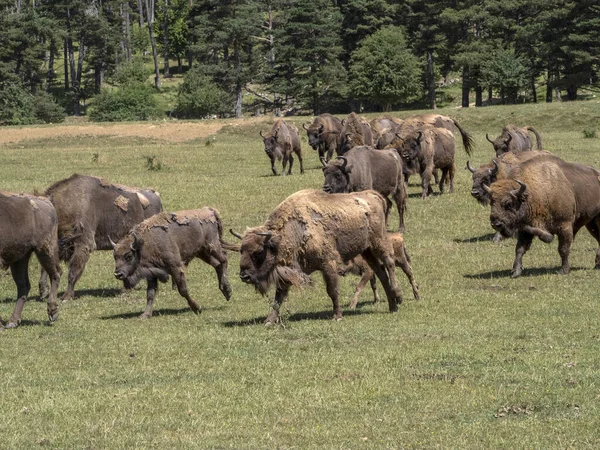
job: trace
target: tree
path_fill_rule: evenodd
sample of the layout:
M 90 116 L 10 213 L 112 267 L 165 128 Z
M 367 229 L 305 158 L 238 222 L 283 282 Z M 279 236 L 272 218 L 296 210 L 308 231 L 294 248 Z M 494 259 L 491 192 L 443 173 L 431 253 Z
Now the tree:
M 391 104 L 414 101 L 421 96 L 421 76 L 420 61 L 408 48 L 404 31 L 398 27 L 391 26 L 383 28 L 363 40 L 357 50 L 353 52 L 350 65 L 350 85 L 353 95 L 362 100 L 368 100 L 382 106 L 385 111 L 391 111 Z
M 483 64 L 481 69 L 482 75 L 481 80 L 482 84 L 499 91 L 502 99 L 502 103 L 516 103 L 518 98 L 519 91 L 527 86 L 529 81 L 529 69 L 524 58 L 514 54 L 514 52 L 509 50 L 503 50 L 497 52 Z

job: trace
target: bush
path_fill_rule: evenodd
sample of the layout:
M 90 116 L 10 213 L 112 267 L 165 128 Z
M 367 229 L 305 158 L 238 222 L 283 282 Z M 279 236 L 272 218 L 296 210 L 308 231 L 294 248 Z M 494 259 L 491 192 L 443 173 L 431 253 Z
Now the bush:
M 34 98 L 32 94 L 19 83 L 9 82 L 4 82 L 0 84 L 0 125 L 23 125 L 37 123 L 38 119 L 35 117 L 34 108 Z
M 147 120 L 161 116 L 156 99 L 154 95 L 154 90 L 151 86 L 140 83 L 132 83 L 114 90 L 103 89 L 101 93 L 94 97 L 93 105 L 91 106 L 90 119 L 94 121 L 107 121 L 111 122 L 120 121 Z
M 122 86 L 134 83 L 145 83 L 152 72 L 146 68 L 142 59 L 138 57 L 137 58 L 133 58 L 129 61 L 124 62 L 119 65 L 113 78 L 114 83 Z
M 34 98 L 34 114 L 37 119 L 45 123 L 60 123 L 64 121 L 66 114 L 64 108 L 57 103 L 51 95 L 45 92 L 38 92 Z
M 184 81 L 180 86 L 178 92 L 175 113 L 177 117 L 186 118 L 204 118 L 211 115 L 221 115 L 227 110 L 228 98 L 228 94 L 217 86 L 209 77 L 205 75 L 198 69 L 192 69 L 186 73 Z
M 595 138 L 597 137 L 596 130 L 594 129 L 585 129 L 584 128 L 583 133 L 584 138 Z

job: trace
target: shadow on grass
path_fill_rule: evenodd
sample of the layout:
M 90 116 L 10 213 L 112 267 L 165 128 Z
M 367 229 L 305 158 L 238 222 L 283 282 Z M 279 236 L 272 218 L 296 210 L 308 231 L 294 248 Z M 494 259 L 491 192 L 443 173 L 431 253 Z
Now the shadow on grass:
M 495 233 L 490 233 L 477 237 L 468 238 L 462 239 L 454 239 L 453 241 L 456 243 L 475 243 L 483 241 L 492 241 L 494 236 L 495 236 Z
M 408 198 L 421 198 L 422 194 L 421 192 L 417 193 L 414 193 L 408 194 Z M 435 191 L 431 194 L 427 196 L 430 197 L 436 197 L 442 195 L 444 195 L 438 191 Z M 447 196 L 447 193 L 446 194 Z
M 94 289 L 90 289 L 76 290 L 75 292 L 76 298 L 84 296 L 101 297 L 117 297 L 124 293 L 129 291 L 124 291 L 120 288 L 96 288 Z
M 512 271 L 509 269 L 505 270 L 499 270 L 484 272 L 477 274 L 465 274 L 464 277 L 470 279 L 485 279 L 506 278 L 510 278 Z M 546 275 L 555 275 L 559 276 L 558 271 L 561 267 L 553 267 L 551 268 L 547 267 L 545 268 L 524 268 L 521 277 L 530 277 Z M 584 270 L 584 268 L 578 267 L 571 267 L 570 271 Z
M 283 323 L 290 322 L 297 322 L 307 320 L 332 320 L 333 314 L 331 310 L 326 311 L 301 313 L 296 313 L 289 316 L 284 315 Z M 263 325 L 267 317 L 268 316 L 262 316 L 247 320 L 222 322 L 222 326 L 227 328 L 251 326 L 256 325 Z M 350 316 L 354 316 L 377 313 L 376 311 L 356 310 L 347 310 L 343 312 L 343 316 L 347 317 Z
M 154 309 L 152 316 L 154 317 L 163 316 L 174 316 L 186 314 L 194 314 L 188 306 L 184 308 L 178 309 L 172 308 Z M 134 319 L 139 317 L 144 311 L 144 309 L 140 309 L 139 311 L 118 314 L 100 317 L 101 320 L 128 319 Z M 208 311 L 217 311 L 222 310 L 226 308 L 225 306 L 217 306 L 219 307 L 202 308 L 203 312 Z

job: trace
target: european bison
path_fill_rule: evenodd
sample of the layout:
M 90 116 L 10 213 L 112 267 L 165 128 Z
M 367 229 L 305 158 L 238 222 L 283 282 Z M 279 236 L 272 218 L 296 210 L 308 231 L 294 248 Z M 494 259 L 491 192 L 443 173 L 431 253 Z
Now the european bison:
M 403 122 L 402 119 L 392 118 L 394 117 L 382 117 L 371 120 L 370 124 L 373 131 L 373 139 L 374 147 L 378 149 L 383 149 L 394 141 L 396 133 L 400 131 L 401 126 Z
M 271 163 L 271 169 L 274 175 L 278 175 L 274 165 L 276 160 L 282 161 L 282 175 L 285 175 L 286 167 L 289 159 L 289 166 L 288 175 L 292 174 L 292 168 L 294 160 L 292 152 L 296 154 L 299 161 L 301 174 L 304 173 L 302 156 L 300 140 L 298 130 L 296 126 L 290 123 L 285 122 L 282 120 L 277 120 L 273 125 L 271 131 L 264 135 L 260 130 L 260 135 L 263 139 L 266 154 L 269 156 Z
M 364 146 L 360 146 L 352 149 L 342 156 L 323 167 L 324 179 L 323 190 L 328 193 L 345 193 L 373 189 L 386 198 L 387 205 L 386 216 L 386 223 L 392 204 L 389 195 L 393 198 L 398 210 L 400 220 L 399 224 L 400 230 L 404 230 L 404 215 L 406 207 L 407 192 L 403 177 L 402 160 L 394 150 L 377 150 Z
M 307 275 L 321 270 L 326 284 L 327 292 L 333 303 L 333 318 L 338 321 L 343 317 L 339 301 L 339 284 L 338 266 L 360 255 L 365 259 L 380 280 L 387 294 L 390 312 L 395 312 L 402 300 L 395 278 L 393 248 L 385 228 L 385 199 L 375 191 L 365 191 L 348 194 L 328 194 L 318 190 L 303 190 L 291 195 L 275 208 L 264 225 L 246 230 L 243 236 L 236 234 L 241 239 L 240 277 L 243 282 L 253 285 L 259 293 L 266 295 L 271 285 L 276 285 L 275 299 L 265 324 L 269 325 L 280 321 L 279 310 L 292 285 L 302 285 L 309 282 Z
M 62 271 L 60 267 L 57 236 L 57 217 L 55 209 L 49 200 L 43 197 L 5 192 L 0 192 L 0 259 L 0 266 L 5 269 L 10 267 L 13 279 L 17 286 L 17 303 L 9 320 L 6 327 L 11 328 L 17 327 L 20 323 L 24 304 L 31 287 L 28 272 L 28 267 L 31 254 L 35 253 L 41 265 L 49 275 L 51 280 L 51 286 L 47 303 L 48 316 L 50 321 L 55 321 L 58 317 L 57 293 Z M 0 329 L 2 324 L 0 319 Z
M 422 131 L 428 127 L 443 128 L 453 133 L 457 130 L 460 132 L 464 149 L 469 156 L 473 152 L 474 143 L 471 135 L 467 132 L 464 129 L 457 120 L 447 116 L 436 114 L 425 114 L 421 115 L 411 116 L 403 121 L 398 132 L 401 138 L 403 138 L 410 134 Z M 392 146 L 395 146 L 392 141 Z
M 361 256 L 358 256 L 346 264 L 340 266 L 338 272 L 342 277 L 349 273 L 362 276 L 355 290 L 353 298 L 349 306 L 352 309 L 356 308 L 360 294 L 364 289 L 367 282 L 370 282 L 374 297 L 374 304 L 380 301 L 377 289 L 375 275 L 367 263 Z M 393 245 L 395 263 L 396 267 L 400 267 L 407 277 L 411 285 L 414 297 L 417 301 L 420 299 L 418 287 L 414 277 L 408 254 L 405 247 L 403 234 L 399 232 L 387 233 Z
M 74 298 L 74 287 L 81 276 L 91 253 L 95 250 L 112 250 L 110 238 L 119 240 L 135 225 L 162 210 L 160 195 L 152 189 L 140 189 L 109 183 L 106 179 L 78 174 L 74 174 L 69 178 L 59 181 L 48 188 L 45 193 L 56 209 L 58 220 L 58 233 L 59 253 L 61 260 L 69 262 L 68 288 L 63 295 L 63 302 Z M 40 294 L 43 298 L 47 292 L 47 280 L 43 271 L 40 280 Z
M 522 274 L 522 258 L 531 245 L 533 237 L 538 236 L 543 242 L 551 242 L 554 234 L 558 236 L 559 244 L 558 249 L 562 262 L 560 273 L 567 274 L 570 269 L 568 258 L 574 237 L 581 227 L 585 226 L 599 244 L 596 251 L 595 268 L 600 268 L 600 171 L 588 166 L 564 162 L 556 158 L 547 158 L 540 160 L 536 158 L 524 162 L 514 169 L 511 174 L 514 179 L 498 180 L 489 187 L 485 186 L 490 195 L 491 210 L 490 219 L 492 227 L 507 237 L 518 231 L 516 251 L 512 272 L 513 278 Z
M 327 162 L 332 158 L 334 151 L 337 151 L 338 144 L 343 126 L 341 120 L 330 114 L 324 113 L 314 119 L 310 126 L 303 124 L 303 128 L 307 131 L 308 142 L 311 147 L 318 152 L 320 160 L 324 157 Z
M 516 153 L 532 150 L 532 142 L 528 132 L 529 131 L 533 132 L 536 137 L 536 142 L 537 150 L 542 150 L 542 143 L 540 135 L 534 128 L 530 126 L 519 128 L 513 125 L 508 125 L 503 128 L 501 135 L 492 141 L 486 133 L 486 138 L 493 146 L 497 157 L 498 157 L 505 153 L 510 152 Z
M 198 258 L 215 268 L 219 284 L 219 288 L 228 301 L 231 295 L 231 289 L 227 276 L 227 256 L 224 249 L 239 250 L 239 247 L 225 243 L 222 239 L 222 223 L 219 213 L 214 209 L 206 207 L 198 210 L 179 211 L 174 213 L 162 212 L 137 225 L 117 243 L 111 242 L 114 253 L 116 278 L 127 282 L 130 286 L 134 286 L 142 279 L 147 279 L 147 303 L 145 311 L 141 314 L 140 318 L 151 318 L 153 304 L 159 281 L 166 282 L 170 275 L 180 295 L 185 298 L 193 312 L 197 314 L 201 313 L 201 307 L 189 294 L 186 281 L 185 270 L 192 259 Z
M 337 154 L 341 156 L 354 147 L 359 146 L 368 146 L 373 147 L 373 133 L 370 124 L 364 119 L 360 118 L 353 112 L 342 122 L 343 126 L 338 144 Z

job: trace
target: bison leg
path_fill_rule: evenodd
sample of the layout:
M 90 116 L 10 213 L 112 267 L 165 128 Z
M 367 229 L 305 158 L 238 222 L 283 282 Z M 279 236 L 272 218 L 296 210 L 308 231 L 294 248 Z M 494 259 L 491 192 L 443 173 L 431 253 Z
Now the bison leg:
M 422 195 L 422 199 L 424 199 L 429 195 L 433 193 L 433 190 L 431 186 L 431 182 L 432 174 L 431 170 L 425 170 L 421 175 Z
M 49 292 L 48 279 L 48 275 L 46 271 L 42 267 L 40 271 L 40 278 L 38 283 L 39 295 L 40 301 L 41 301 L 45 300 L 48 296 L 50 291 Z
M 388 221 L 390 213 L 392 206 L 392 201 L 387 197 L 385 197 L 386 205 L 385 215 L 385 219 L 386 229 L 388 226 Z
M 596 251 L 595 265 L 594 268 L 596 269 L 600 269 L 600 228 L 598 225 L 598 219 L 594 220 L 586 225 L 586 227 L 590 233 L 596 240 L 598 242 L 599 246 Z
M 513 265 L 511 276 L 513 278 L 519 277 L 522 273 L 523 268 L 522 261 L 524 254 L 528 251 L 531 246 L 532 241 L 534 236 L 530 234 L 523 232 L 518 232 L 516 249 L 515 252 L 515 259 Z
M 147 281 L 147 303 L 145 311 L 139 317 L 142 319 L 146 319 L 151 318 L 153 309 L 153 305 L 157 290 L 158 290 L 158 278 L 149 278 Z
M 455 167 L 454 161 L 448 171 L 448 181 L 450 186 L 449 188 L 449 192 L 452 193 L 454 192 L 454 178 L 456 170 L 456 165 Z
M 333 305 L 333 320 L 342 320 L 342 311 L 339 302 L 339 277 L 336 268 L 329 265 L 323 268 L 323 277 L 326 284 L 326 289 L 328 294 L 332 301 Z
M 388 301 L 390 312 L 398 312 L 398 305 L 402 303 L 402 297 L 395 278 L 394 263 L 392 256 L 387 255 L 384 260 L 384 267 L 382 267 L 381 263 L 377 257 L 373 253 L 371 249 L 367 249 L 362 255 L 372 269 L 384 288 Z
M 399 214 L 399 231 L 403 232 L 405 229 L 404 217 L 406 208 L 406 200 L 407 198 L 406 189 L 403 183 L 400 181 L 395 192 L 394 191 L 393 198 L 395 203 Z
M 418 290 L 418 286 L 414 278 L 412 268 L 408 260 L 408 256 L 405 250 L 401 254 L 395 256 L 396 264 L 399 268 L 400 267 L 407 277 L 411 285 L 414 297 L 416 300 L 420 300 L 420 295 Z
M 370 280 L 374 279 L 374 274 L 372 270 L 367 267 L 363 272 L 360 280 L 356 287 L 352 300 L 349 306 L 350 309 L 355 309 L 357 305 L 359 297 L 361 293 L 364 289 L 366 285 Z M 378 301 L 376 285 L 371 284 L 374 294 L 375 299 L 374 303 Z
M 89 259 L 90 251 L 87 247 L 81 246 L 77 246 L 69 263 L 68 284 L 67 289 L 62 297 L 62 301 L 66 302 L 74 298 L 75 294 L 74 287 L 81 276 Z
M 280 307 L 287 297 L 289 290 L 290 286 L 286 284 L 281 285 L 283 286 L 277 287 L 274 301 L 271 307 L 271 309 L 264 323 L 267 327 L 275 324 L 280 323 Z
M 199 304 L 190 296 L 188 291 L 184 268 L 183 266 L 175 269 L 172 274 L 171 274 L 175 283 L 176 283 L 179 294 L 187 300 L 189 306 L 195 314 L 200 314 L 202 310 Z
M 289 166 L 288 175 L 291 175 L 292 173 L 292 168 L 294 161 L 293 155 L 290 152 L 289 157 Z
M 39 261 L 43 271 L 49 275 L 51 282 L 49 295 L 48 296 L 47 305 L 48 319 L 52 322 L 58 319 L 58 310 L 57 295 L 62 271 L 59 260 L 58 251 L 54 252 L 50 249 L 36 252 L 36 255 Z
M 213 249 L 209 255 L 199 255 L 200 258 L 215 269 L 218 278 L 219 288 L 226 300 L 230 300 L 232 293 L 232 289 L 228 280 L 227 271 L 228 263 L 226 254 L 222 251 L 214 250 Z
M 275 166 L 275 158 L 274 156 L 270 156 L 271 164 L 271 169 L 274 176 L 277 176 L 277 172 Z
M 303 174 L 304 174 L 303 163 L 302 155 L 300 150 L 296 151 L 296 152 L 300 166 L 300 173 Z
M 569 257 L 571 247 L 573 240 L 573 232 L 570 224 L 564 227 L 558 234 L 558 251 L 561 258 L 561 267 L 558 272 L 560 274 L 568 274 L 570 270 Z
M 24 305 L 31 287 L 28 272 L 28 266 L 30 257 L 30 253 L 10 266 L 12 277 L 17 286 L 17 303 L 5 328 L 15 328 L 20 324 Z

